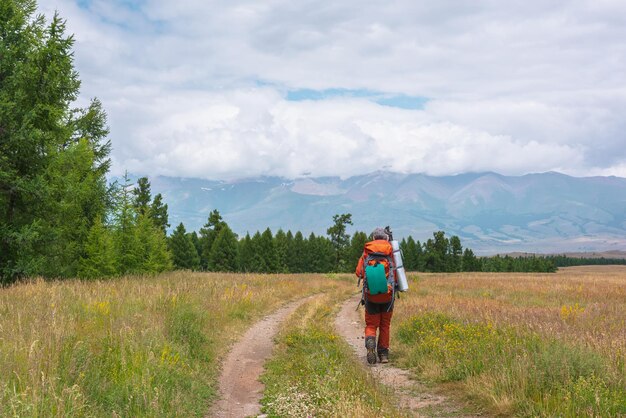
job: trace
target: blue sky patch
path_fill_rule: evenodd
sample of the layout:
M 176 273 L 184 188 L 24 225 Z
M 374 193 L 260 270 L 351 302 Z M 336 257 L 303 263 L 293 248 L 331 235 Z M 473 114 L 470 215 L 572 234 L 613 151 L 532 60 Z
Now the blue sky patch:
M 351 89 L 333 88 L 320 90 L 308 89 L 303 89 L 289 90 L 286 95 L 286 99 L 290 101 L 300 101 L 311 100 L 315 101 L 340 97 L 351 98 L 363 98 L 372 101 L 381 105 L 405 109 L 423 109 L 429 98 L 418 96 L 412 96 L 401 94 L 391 94 L 365 89 Z

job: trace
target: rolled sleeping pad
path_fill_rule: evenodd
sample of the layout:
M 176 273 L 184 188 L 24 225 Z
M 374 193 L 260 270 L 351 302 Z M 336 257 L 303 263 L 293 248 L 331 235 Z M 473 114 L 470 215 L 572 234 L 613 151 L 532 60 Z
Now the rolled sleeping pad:
M 396 274 L 398 285 L 398 291 L 404 292 L 408 290 L 408 283 L 405 270 L 403 266 L 401 251 L 397 240 L 393 240 L 389 243 L 391 243 L 393 250 L 393 255 L 394 261 L 396 265 Z

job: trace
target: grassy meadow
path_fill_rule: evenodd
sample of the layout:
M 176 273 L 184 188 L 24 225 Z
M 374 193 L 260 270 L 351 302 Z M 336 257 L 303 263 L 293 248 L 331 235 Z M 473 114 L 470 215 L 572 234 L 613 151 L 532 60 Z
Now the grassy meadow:
M 286 321 L 277 339 L 277 350 L 262 379 L 266 384 L 263 409 L 271 416 L 403 416 L 393 405 L 393 395 L 373 380 L 332 327 L 339 304 L 357 290 L 352 275 L 257 275 L 175 272 L 153 277 L 128 277 L 106 281 L 75 281 L 45 282 L 39 279 L 0 290 L 0 416 L 204 416 L 215 397 L 220 361 L 230 345 L 250 324 L 289 300 L 317 294 Z M 392 326 L 392 364 L 408 369 L 433 390 L 466 400 L 493 415 L 511 416 L 618 417 L 626 415 L 626 267 L 568 267 L 555 274 L 501 273 L 410 274 L 411 288 L 397 303 Z
M 565 267 L 555 274 L 503 273 L 413 274 L 412 290 L 400 300 L 395 315 L 393 340 L 398 364 L 413 370 L 419 378 L 463 393 L 471 400 L 483 404 L 487 410 L 500 415 L 592 417 L 626 416 L 626 267 Z
M 320 275 L 240 275 L 176 272 L 154 277 L 129 277 L 107 281 L 75 281 L 47 282 L 36 280 L 0 290 L 0 416 L 32 417 L 53 416 L 204 416 L 216 392 L 216 376 L 221 359 L 234 339 L 250 324 L 287 301 L 321 292 L 336 293 L 347 286 L 346 282 Z

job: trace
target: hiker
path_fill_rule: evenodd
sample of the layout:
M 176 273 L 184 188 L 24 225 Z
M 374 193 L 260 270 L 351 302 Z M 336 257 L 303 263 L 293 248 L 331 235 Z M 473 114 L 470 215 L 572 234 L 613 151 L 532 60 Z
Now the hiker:
M 382 363 L 388 363 L 389 350 L 390 328 L 397 282 L 394 273 L 395 265 L 392 246 L 389 241 L 389 236 L 384 228 L 376 228 L 372 233 L 372 240 L 365 244 L 363 253 L 356 268 L 356 274 L 360 281 L 363 280 L 363 290 L 361 303 L 365 305 L 365 344 L 367 351 L 367 360 L 369 364 L 375 364 L 378 360 Z M 380 333 L 376 342 L 377 329 Z

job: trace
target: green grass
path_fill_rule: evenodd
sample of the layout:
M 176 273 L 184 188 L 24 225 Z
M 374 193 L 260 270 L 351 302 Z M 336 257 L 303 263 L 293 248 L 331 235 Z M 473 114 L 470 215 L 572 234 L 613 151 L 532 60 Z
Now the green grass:
M 410 318 L 401 324 L 396 334 L 400 344 L 398 355 L 403 366 L 414 370 L 423 377 L 440 382 L 464 382 L 467 393 L 483 401 L 491 410 L 505 414 L 512 413 L 523 416 L 600 416 L 605 417 L 626 415 L 626 388 L 619 371 L 612 366 L 611 361 L 592 350 L 510 327 L 495 328 L 489 324 L 463 322 L 441 313 L 427 312 Z
M 0 416 L 15 417 L 174 417 L 205 416 L 216 396 L 219 365 L 217 354 L 223 354 L 231 344 L 252 322 L 290 300 L 325 291 L 336 292 L 347 287 L 346 281 L 328 279 L 320 275 L 239 275 L 174 272 L 155 277 L 129 277 L 106 281 L 83 282 L 79 281 L 50 282 L 36 281 L 0 290 L 0 314 L 0 336 Z
M 394 417 L 403 416 L 401 412 L 394 407 L 392 394 L 372 378 L 356 358 L 347 343 L 332 331 L 336 304 L 345 298 L 345 294 L 333 298 L 329 296 L 322 296 L 302 307 L 295 313 L 279 335 L 276 354 L 268 363 L 262 379 L 266 386 L 263 401 L 263 411 L 272 417 L 294 416 L 299 417 L 317 416 L 332 417 L 372 417 L 377 416 Z

